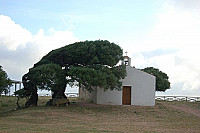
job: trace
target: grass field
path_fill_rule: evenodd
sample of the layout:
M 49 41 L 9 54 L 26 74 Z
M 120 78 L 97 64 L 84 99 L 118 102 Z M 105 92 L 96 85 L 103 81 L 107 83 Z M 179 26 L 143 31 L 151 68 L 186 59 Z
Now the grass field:
M 39 97 L 39 106 L 35 107 L 30 107 L 25 109 L 17 110 L 14 109 L 17 108 L 16 101 L 15 97 L 2 97 L 0 100 L 0 132 L 36 132 L 40 133 L 45 132 L 53 133 L 58 132 L 83 133 L 93 132 L 98 133 L 116 132 L 117 133 L 129 132 L 132 133 L 136 132 L 143 133 L 160 133 L 164 132 L 169 133 L 200 133 L 200 116 L 197 115 L 200 114 L 200 103 L 178 102 L 173 102 L 157 101 L 155 107 L 127 106 L 118 106 L 98 105 L 81 101 L 73 103 L 66 107 L 45 106 L 46 101 L 51 98 L 47 97 Z M 21 101 L 21 105 L 22 103 L 25 101 Z

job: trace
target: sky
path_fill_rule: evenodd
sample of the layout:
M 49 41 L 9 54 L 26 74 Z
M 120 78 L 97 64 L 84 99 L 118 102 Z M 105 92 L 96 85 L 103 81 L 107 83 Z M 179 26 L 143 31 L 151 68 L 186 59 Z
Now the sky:
M 0 64 L 7 73 L 10 78 L 16 80 L 21 80 L 21 77 L 37 62 L 46 54 L 52 50 L 75 42 L 89 40 L 106 40 L 118 44 L 123 50 L 128 52 L 128 56 L 132 59 L 132 65 L 140 69 L 148 67 L 154 67 L 159 69 L 167 74 L 171 83 L 171 88 L 163 93 L 155 93 L 158 95 L 175 95 L 200 96 L 200 12 L 200 0 L 112 0 L 39 0 L 0 0 Z M 70 93 L 76 90 L 70 89 Z

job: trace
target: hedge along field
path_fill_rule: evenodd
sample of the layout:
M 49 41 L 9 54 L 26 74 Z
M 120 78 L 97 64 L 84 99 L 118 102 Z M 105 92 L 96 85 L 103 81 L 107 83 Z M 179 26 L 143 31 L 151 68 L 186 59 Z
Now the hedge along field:
M 17 106 L 15 103 L 14 97 L 2 97 L 0 104 L 1 108 L 0 121 L 0 131 L 3 132 L 69 132 L 76 133 L 101 132 L 136 132 L 149 133 L 172 132 L 184 132 L 182 133 L 200 132 L 200 117 L 192 113 L 191 110 L 200 111 L 200 102 L 193 103 L 185 102 L 173 102 L 157 101 L 155 107 L 131 106 L 120 106 L 98 105 L 81 101 L 80 100 L 67 106 L 61 106 L 57 107 L 53 106 L 44 106 L 46 101 L 51 97 L 39 97 L 39 106 L 35 107 L 31 107 L 24 109 L 18 110 L 14 110 Z M 180 109 L 190 109 L 189 113 Z M 5 108 L 9 108 L 6 112 Z M 9 107 L 14 105 L 14 108 Z M 6 100 L 9 103 L 5 103 Z

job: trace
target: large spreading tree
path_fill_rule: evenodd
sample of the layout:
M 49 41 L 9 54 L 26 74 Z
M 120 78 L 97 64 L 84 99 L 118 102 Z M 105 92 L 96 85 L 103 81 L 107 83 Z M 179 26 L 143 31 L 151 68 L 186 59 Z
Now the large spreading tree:
M 7 74 L 3 69 L 1 65 L 0 68 L 0 97 L 3 92 L 6 93 L 8 92 L 8 90 L 12 84 L 11 80 L 8 78 Z
M 145 72 L 146 72 L 155 76 L 156 78 L 156 91 L 162 91 L 164 92 L 168 89 L 170 89 L 170 84 L 168 75 L 165 73 L 156 68 L 152 67 L 148 67 L 141 70 Z
M 29 70 L 29 72 L 22 77 L 25 92 L 30 96 L 29 102 L 28 100 L 26 104 L 28 106 L 33 105 L 37 105 L 37 101 L 38 97 L 37 90 L 40 89 L 50 90 L 54 92 L 52 98 L 66 98 L 64 94 L 65 90 L 67 84 L 71 84 L 77 82 L 89 91 L 92 91 L 94 87 L 100 87 L 106 89 L 120 89 L 122 84 L 119 80 L 124 78 L 126 74 L 125 66 L 117 66 L 117 64 L 123 57 L 123 52 L 120 46 L 105 40 L 99 40 L 95 41 L 89 41 L 79 42 L 65 46 L 50 52 L 45 56 Z

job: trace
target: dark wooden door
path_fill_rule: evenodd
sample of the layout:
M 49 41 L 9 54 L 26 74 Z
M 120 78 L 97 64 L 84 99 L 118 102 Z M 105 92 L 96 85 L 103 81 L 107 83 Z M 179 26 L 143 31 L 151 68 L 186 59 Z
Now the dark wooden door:
M 123 92 L 122 97 L 122 104 L 125 105 L 131 105 L 131 86 L 123 86 L 123 90 L 122 94 Z

